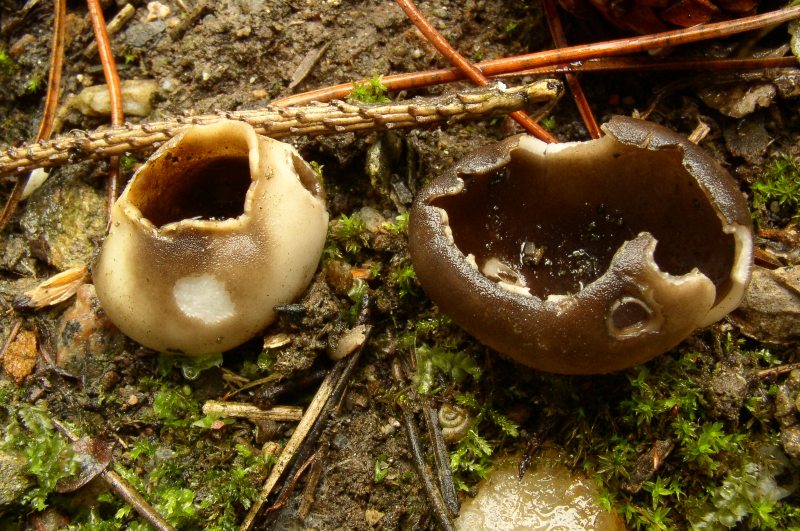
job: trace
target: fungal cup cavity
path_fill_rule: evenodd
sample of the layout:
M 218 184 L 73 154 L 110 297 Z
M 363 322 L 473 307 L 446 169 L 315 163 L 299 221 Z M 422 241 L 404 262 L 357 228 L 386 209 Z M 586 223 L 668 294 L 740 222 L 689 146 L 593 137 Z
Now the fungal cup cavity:
M 708 155 L 672 131 L 645 121 L 616 117 L 604 127 L 607 135 L 596 141 L 549 145 L 527 136 L 514 137 L 472 153 L 426 187 L 415 201 L 410 224 L 410 249 L 419 280 L 433 300 L 478 339 L 521 362 L 548 371 L 574 373 L 609 372 L 644 361 L 674 346 L 694 329 L 720 317 L 739 304 L 749 274 L 752 234 L 746 204 L 733 179 Z

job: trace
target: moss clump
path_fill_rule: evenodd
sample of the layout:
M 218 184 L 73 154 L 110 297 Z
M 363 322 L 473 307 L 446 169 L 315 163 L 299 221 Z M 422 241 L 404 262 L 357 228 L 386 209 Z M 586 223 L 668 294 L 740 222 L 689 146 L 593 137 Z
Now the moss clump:
M 381 82 L 381 77 L 377 74 L 365 82 L 361 83 L 355 83 L 354 87 L 347 99 L 353 102 L 358 102 L 370 104 L 381 103 L 387 103 L 391 101 L 387 96 L 388 88 Z
M 9 421 L 5 427 L 0 449 L 12 455 L 23 456 L 26 462 L 25 471 L 35 480 L 22 497 L 23 503 L 38 511 L 44 510 L 48 505 L 48 498 L 56 489 L 59 482 L 74 475 L 78 470 L 78 461 L 69 443 L 56 430 L 46 409 L 38 406 L 24 405 L 18 408 L 7 406 Z
M 800 220 L 800 163 L 796 157 L 786 154 L 780 154 L 772 163 L 768 165 L 762 178 L 753 184 L 751 188 L 753 195 L 753 214 L 756 221 L 761 224 L 780 223 Z

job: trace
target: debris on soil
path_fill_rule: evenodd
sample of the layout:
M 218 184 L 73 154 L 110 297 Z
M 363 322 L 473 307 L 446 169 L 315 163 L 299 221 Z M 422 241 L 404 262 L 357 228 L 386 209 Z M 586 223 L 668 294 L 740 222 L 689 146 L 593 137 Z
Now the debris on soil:
M 800 267 L 796 266 L 785 267 L 771 270 L 758 266 L 754 266 L 751 282 L 740 307 L 731 314 L 731 318 L 746 335 L 762 342 L 781 345 L 792 345 L 800 336 Z

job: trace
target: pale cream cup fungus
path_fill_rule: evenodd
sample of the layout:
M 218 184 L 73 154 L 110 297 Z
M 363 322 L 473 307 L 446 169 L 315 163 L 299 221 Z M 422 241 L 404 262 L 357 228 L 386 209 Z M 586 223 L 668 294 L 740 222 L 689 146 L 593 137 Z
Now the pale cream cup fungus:
M 425 291 L 442 310 L 483 343 L 521 363 L 544 371 L 572 374 L 608 373 L 642 363 L 676 346 L 695 329 L 716 322 L 739 304 L 750 276 L 752 260 L 752 227 L 745 199 L 730 175 L 701 149 L 673 131 L 649 122 L 618 116 L 602 127 L 607 135 L 596 141 L 547 145 L 530 136 L 517 136 L 475 151 L 425 187 L 417 197 L 410 217 L 409 244 L 414 267 Z
M 106 314 L 127 336 L 156 351 L 187 355 L 201 355 L 230 350 L 256 335 L 275 319 L 274 306 L 291 302 L 305 291 L 318 265 L 326 234 L 328 220 L 324 192 L 319 177 L 291 146 L 256 134 L 252 127 L 244 122 L 226 121 L 211 125 L 193 126 L 166 143 L 136 172 L 110 213 L 110 229 L 94 268 L 93 277 L 99 299 Z

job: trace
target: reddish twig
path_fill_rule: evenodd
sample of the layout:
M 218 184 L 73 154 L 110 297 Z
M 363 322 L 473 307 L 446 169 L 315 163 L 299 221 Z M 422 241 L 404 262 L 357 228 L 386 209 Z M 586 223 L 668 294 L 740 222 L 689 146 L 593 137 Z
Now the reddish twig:
M 800 5 L 720 23 L 703 25 L 655 34 L 627 38 L 534 53 L 482 62 L 475 65 L 486 77 L 557 65 L 564 65 L 577 61 L 634 54 L 665 47 L 671 47 L 709 39 L 721 38 L 794 19 L 800 17 Z M 456 69 L 417 72 L 383 76 L 381 81 L 391 91 L 407 90 L 456 81 L 466 77 Z M 326 101 L 345 98 L 357 84 L 367 80 L 330 86 L 276 100 L 273 104 L 285 106 L 306 104 L 313 101 Z
M 577 77 L 573 72 L 566 72 L 564 75 L 573 97 L 579 112 L 583 120 L 588 132 L 593 139 L 597 139 L 601 137 L 601 132 Z M 543 0 L 542 4 L 554 44 L 558 48 L 562 48 L 567 46 L 567 41 L 556 5 L 554 0 Z
M 449 43 L 430 23 L 419 10 L 412 0 L 395 0 L 414 24 L 439 52 L 443 55 L 475 84 L 479 86 L 486 86 L 489 82 L 482 72 L 457 51 Z M 547 142 L 556 142 L 556 139 L 541 126 L 532 120 L 525 112 L 520 110 L 508 114 L 530 133 L 538 138 Z
M 47 139 L 51 136 L 60 94 L 60 86 L 63 68 L 66 10 L 66 0 L 54 0 L 54 31 L 52 41 L 50 68 L 48 76 L 48 86 L 43 115 L 36 138 L 36 142 Z
M 47 91 L 43 113 L 35 140 L 36 142 L 49 139 L 51 135 L 60 93 L 60 86 L 63 67 L 66 11 L 66 0 L 54 0 L 54 26 L 51 50 L 50 65 L 48 77 Z M 0 216 L 0 231 L 7 225 L 14 213 L 21 199 L 24 188 L 22 175 L 17 175 L 14 186 Z
M 793 56 L 777 57 L 750 59 L 727 58 L 717 59 L 675 57 L 667 58 L 643 57 L 608 57 L 529 69 L 513 72 L 499 74 L 492 77 L 501 78 L 536 75 L 551 75 L 569 72 L 609 72 L 632 71 L 660 71 L 679 70 L 702 71 L 728 71 L 765 70 L 798 66 L 797 59 Z
M 105 79 L 109 92 L 111 107 L 111 123 L 115 126 L 123 125 L 124 117 L 120 81 L 112 51 L 105 22 L 99 0 L 87 0 L 93 28 Z M 119 157 L 110 157 L 110 169 L 107 183 L 108 205 L 109 212 L 116 199 L 119 179 Z

